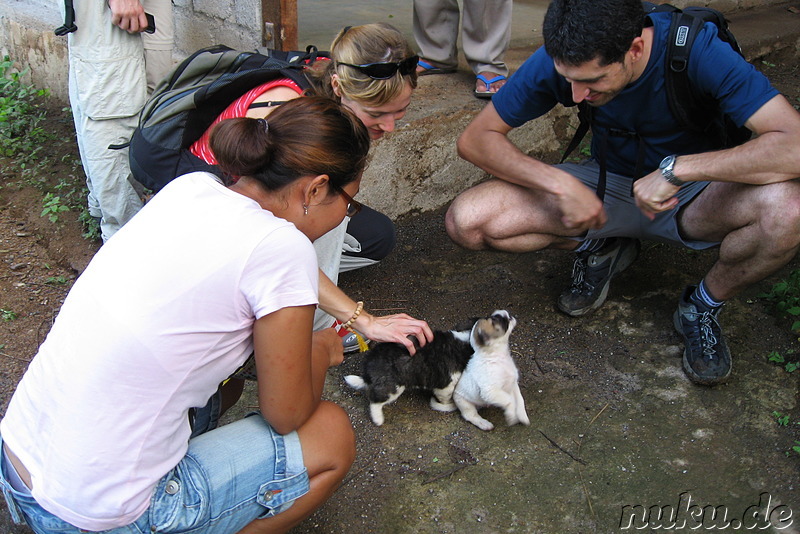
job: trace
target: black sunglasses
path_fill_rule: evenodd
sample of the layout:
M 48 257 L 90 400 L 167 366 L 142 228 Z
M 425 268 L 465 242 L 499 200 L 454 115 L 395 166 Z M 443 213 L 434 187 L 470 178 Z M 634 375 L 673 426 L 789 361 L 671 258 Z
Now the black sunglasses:
M 349 217 L 353 217 L 360 212 L 362 208 L 362 204 L 355 200 L 345 191 L 341 187 L 331 184 L 334 189 L 348 202 L 346 210 L 346 215 Z
M 419 57 L 415 55 L 398 62 L 383 62 L 358 65 L 340 62 L 338 64 L 354 68 L 365 74 L 371 78 L 379 80 L 388 79 L 395 75 L 399 70 L 402 75 L 409 75 L 414 72 L 419 61 Z

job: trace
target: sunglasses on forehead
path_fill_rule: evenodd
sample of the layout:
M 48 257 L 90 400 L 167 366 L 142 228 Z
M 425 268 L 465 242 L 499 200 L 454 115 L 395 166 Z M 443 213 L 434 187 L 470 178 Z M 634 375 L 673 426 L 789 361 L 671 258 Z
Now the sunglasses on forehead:
M 398 62 L 384 62 L 365 64 L 360 65 L 338 62 L 338 65 L 342 65 L 354 68 L 370 77 L 370 78 L 379 80 L 388 79 L 395 75 L 398 71 L 403 75 L 410 75 L 416 68 L 420 57 L 415 55 Z

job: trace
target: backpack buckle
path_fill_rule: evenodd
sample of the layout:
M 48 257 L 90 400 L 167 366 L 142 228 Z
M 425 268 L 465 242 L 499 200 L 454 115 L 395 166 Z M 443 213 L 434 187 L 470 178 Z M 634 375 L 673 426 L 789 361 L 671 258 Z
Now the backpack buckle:
M 670 62 L 670 69 L 674 72 L 683 72 L 687 68 L 688 62 L 688 58 L 673 58 Z

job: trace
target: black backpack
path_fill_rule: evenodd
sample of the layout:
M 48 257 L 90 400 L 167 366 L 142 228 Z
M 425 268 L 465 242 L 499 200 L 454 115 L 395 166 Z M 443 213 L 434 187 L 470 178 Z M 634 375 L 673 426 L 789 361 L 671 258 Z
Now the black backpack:
M 133 177 L 148 189 L 156 192 L 179 175 L 198 170 L 205 170 L 219 175 L 221 171 L 191 154 L 187 149 L 202 135 L 224 109 L 250 89 L 274 79 L 289 78 L 305 90 L 312 87 L 302 70 L 319 57 L 330 57 L 310 45 L 305 52 L 297 51 L 288 52 L 264 49 L 250 52 L 237 51 L 221 45 L 199 50 L 185 59 L 157 86 L 140 113 L 138 126 L 128 144 L 130 166 Z
M 715 149 L 727 148 L 744 143 L 751 137 L 751 132 L 745 126 L 737 127 L 731 119 L 720 111 L 716 102 L 703 98 L 694 91 L 689 80 L 687 69 L 692 46 L 700 30 L 706 22 L 712 22 L 718 28 L 718 37 L 744 58 L 740 45 L 729 28 L 728 21 L 723 14 L 713 8 L 701 7 L 687 7 L 682 10 L 669 4 L 655 4 L 644 1 L 643 5 L 645 14 L 664 12 L 672 13 L 666 58 L 667 64 L 665 85 L 670 109 L 682 128 L 704 133 L 713 141 Z M 580 102 L 578 115 L 580 123 L 562 158 L 562 164 L 589 130 L 592 122 L 592 109 L 587 103 Z M 605 184 L 605 168 L 601 160 L 601 176 L 597 193 L 603 199 Z M 635 172 L 637 178 L 642 174 L 642 154 L 640 154 Z
M 687 7 L 682 10 L 668 4 L 653 4 L 649 2 L 643 2 L 645 13 L 672 12 L 667 55 L 668 62 L 666 87 L 670 109 L 679 122 L 688 129 L 703 132 L 718 143 L 718 148 L 727 148 L 741 144 L 751 138 L 751 132 L 745 127 L 738 127 L 718 110 L 716 102 L 708 102 L 694 92 L 689 81 L 687 70 L 691 48 L 698 33 L 706 22 L 711 22 L 717 27 L 719 39 L 731 46 L 741 57 L 745 57 L 738 42 L 728 26 L 729 21 L 717 10 L 706 7 Z

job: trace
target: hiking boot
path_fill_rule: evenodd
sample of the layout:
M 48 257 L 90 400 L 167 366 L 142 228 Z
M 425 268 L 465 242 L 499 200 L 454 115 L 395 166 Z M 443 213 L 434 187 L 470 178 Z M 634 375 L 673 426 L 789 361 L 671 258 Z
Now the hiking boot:
M 637 239 L 627 238 L 615 238 L 600 250 L 594 253 L 586 252 L 578 253 L 573 266 L 572 285 L 560 295 L 557 303 L 558 309 L 567 314 L 574 317 L 585 315 L 601 306 L 604 302 L 607 296 L 612 277 L 627 268 L 638 256 L 640 248 L 640 243 Z
M 725 340 L 717 318 L 720 308 L 712 309 L 689 298 L 695 290 L 695 286 L 688 286 L 684 291 L 673 317 L 674 327 L 683 336 L 685 343 L 685 348 L 683 356 L 683 368 L 688 377 L 695 383 L 705 385 L 713 385 L 722 383 L 729 378 L 732 367 L 731 355 Z

